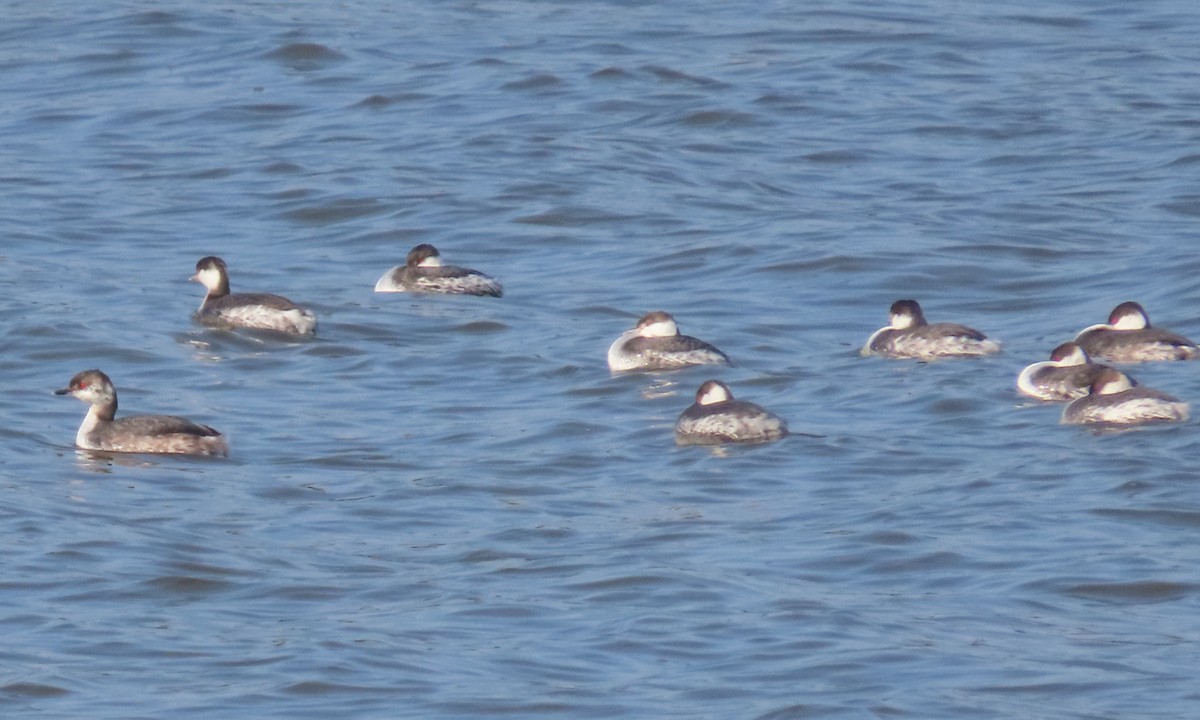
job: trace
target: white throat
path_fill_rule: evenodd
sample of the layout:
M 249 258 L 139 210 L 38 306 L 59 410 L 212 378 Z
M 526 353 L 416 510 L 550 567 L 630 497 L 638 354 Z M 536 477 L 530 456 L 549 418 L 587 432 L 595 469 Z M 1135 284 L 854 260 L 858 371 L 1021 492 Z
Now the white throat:
M 96 410 L 96 406 L 92 405 L 89 409 L 82 423 L 77 432 L 76 439 L 76 446 L 85 449 L 98 449 L 94 444 L 89 441 L 89 436 L 101 422 Z
M 204 285 L 210 292 L 220 284 L 220 272 L 217 268 L 208 267 L 197 272 L 192 278 Z

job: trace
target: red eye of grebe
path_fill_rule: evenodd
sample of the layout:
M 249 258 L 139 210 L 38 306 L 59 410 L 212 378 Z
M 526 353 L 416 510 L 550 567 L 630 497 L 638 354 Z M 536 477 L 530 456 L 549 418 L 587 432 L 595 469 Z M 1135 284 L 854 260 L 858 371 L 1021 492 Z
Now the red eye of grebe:
M 78 384 L 78 388 L 82 390 L 82 389 L 86 389 L 88 388 L 90 383 L 86 382 L 81 382 Z

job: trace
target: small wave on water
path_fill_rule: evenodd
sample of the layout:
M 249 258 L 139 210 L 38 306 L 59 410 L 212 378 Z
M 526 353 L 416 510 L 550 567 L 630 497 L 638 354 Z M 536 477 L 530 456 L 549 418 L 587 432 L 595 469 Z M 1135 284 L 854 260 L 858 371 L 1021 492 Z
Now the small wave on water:
M 1188 717 L 1196 691 L 1179 668 L 1196 666 L 1192 537 L 1196 522 L 1193 424 L 1098 435 L 1059 424 L 1061 406 L 1026 401 L 1013 388 L 1018 371 L 1128 299 L 1143 302 L 1158 325 L 1199 336 L 1200 268 L 1194 247 L 1194 48 L 1200 12 L 1184 6 L 947 7 L 922 1 L 900 6 L 497 3 L 301 5 L 282 13 L 233 3 L 80 13 L 56 0 L 7 14 L 0 225 L 0 336 L 6 415 L 0 426 L 6 665 L 0 672 L 0 709 L 15 716 L 494 717 Z M 233 449 L 223 460 L 93 453 L 72 447 L 86 407 L 51 392 L 92 366 L 112 374 L 124 414 L 178 413 L 221 428 Z M 278 291 L 317 312 L 316 338 L 208 329 L 192 320 L 201 292 L 186 276 L 207 253 L 230 261 L 236 288 Z M 994 357 L 922 363 L 859 356 L 895 299 L 917 297 L 931 320 L 967 323 L 1003 343 Z M 674 444 L 675 420 L 710 377 L 785 418 L 794 436 L 766 446 L 705 449 Z M 610 373 L 604 355 L 614 339 L 654 309 L 729 353 L 734 363 L 662 373 Z M 505 283 L 503 299 L 373 293 L 374 282 L 422 242 Z M 1139 365 L 1138 379 L 1196 403 L 1200 393 L 1194 362 Z

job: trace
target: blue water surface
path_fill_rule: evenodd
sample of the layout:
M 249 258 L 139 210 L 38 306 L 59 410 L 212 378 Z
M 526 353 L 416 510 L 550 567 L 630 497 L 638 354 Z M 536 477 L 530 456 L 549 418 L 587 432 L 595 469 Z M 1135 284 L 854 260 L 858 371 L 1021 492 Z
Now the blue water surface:
M 1125 299 L 1142 302 L 1157 325 L 1199 336 L 1200 7 L 1188 2 L 600 2 L 117 2 L 89 8 L 54 0 L 0 8 L 0 338 L 1 629 L 0 714 L 6 717 L 167 718 L 1195 718 L 1200 657 L 1200 511 L 1195 424 L 1103 435 L 1057 424 L 1061 408 L 1017 396 L 1015 374 Z M 123 413 L 178 413 L 223 430 L 234 448 L 229 460 L 85 454 L 72 446 L 85 407 L 50 392 L 92 366 L 115 379 Z M 236 290 L 278 292 L 314 309 L 321 325 L 312 341 L 206 329 L 191 322 L 203 289 L 186 281 L 201 256 L 225 258 Z M 858 348 L 900 297 L 919 298 L 930 320 L 968 323 L 1004 343 L 997 357 L 926 364 L 859 357 Z M 673 421 L 710 376 L 786 418 L 797 435 L 766 447 L 676 448 Z M 731 354 L 733 367 L 613 377 L 604 363 L 608 343 L 653 309 Z M 420 242 L 504 282 L 504 299 L 373 294 L 375 280 Z M 1195 362 L 1129 368 L 1143 384 L 1200 400 Z

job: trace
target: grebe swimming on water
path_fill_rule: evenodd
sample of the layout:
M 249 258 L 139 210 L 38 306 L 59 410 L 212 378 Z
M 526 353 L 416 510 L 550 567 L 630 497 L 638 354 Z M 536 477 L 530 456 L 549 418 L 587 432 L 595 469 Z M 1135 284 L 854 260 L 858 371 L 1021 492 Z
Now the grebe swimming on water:
M 714 346 L 696 338 L 680 334 L 677 324 L 671 315 L 661 310 L 645 314 L 633 329 L 625 332 L 610 346 L 607 356 L 608 365 L 613 372 L 636 370 L 670 370 L 699 364 L 729 364 L 729 358 Z
M 384 274 L 375 284 L 375 292 L 402 292 L 452 294 L 501 297 L 504 290 L 498 281 L 476 270 L 443 264 L 440 254 L 432 244 L 422 244 L 413 248 L 408 254 L 404 265 L 395 267 Z
M 1070 402 L 1063 411 L 1061 423 L 1072 424 L 1133 425 L 1157 422 L 1174 422 L 1186 420 L 1189 416 L 1189 404 L 1158 390 L 1136 386 L 1128 376 L 1112 368 L 1105 368 L 1092 384 L 1089 395 Z
M 678 418 L 675 429 L 677 443 L 683 445 L 713 445 L 727 443 L 762 443 L 777 440 L 787 436 L 788 430 L 784 420 L 753 403 L 734 399 L 729 387 L 720 381 L 710 380 L 701 385 L 695 396 L 695 403 L 686 409 Z
M 863 355 L 877 354 L 891 358 L 906 358 L 929 360 L 946 357 L 963 357 L 980 356 L 999 352 L 1000 345 L 975 329 L 952 323 L 928 324 L 918 303 L 914 300 L 898 300 L 889 309 L 889 324 L 871 335 L 861 351 Z
M 225 263 L 220 257 L 210 256 L 197 261 L 195 274 L 191 279 L 207 287 L 207 292 L 194 317 L 204 325 L 223 328 L 246 328 L 272 330 L 300 335 L 315 334 L 316 318 L 312 312 L 297 305 L 285 297 L 267 293 L 230 293 L 229 274 Z
M 1075 340 L 1089 355 L 1115 362 L 1130 363 L 1153 361 L 1191 360 L 1200 355 L 1200 350 L 1195 343 L 1180 335 L 1151 326 L 1146 311 L 1138 303 L 1130 301 L 1118 305 L 1110 314 L 1108 323 L 1093 325 L 1079 332 Z
M 1092 362 L 1084 350 L 1076 342 L 1069 341 L 1058 346 L 1051 352 L 1050 360 L 1031 364 L 1020 373 L 1017 379 L 1017 386 L 1020 392 L 1038 399 L 1050 401 L 1068 401 L 1088 395 L 1092 382 L 1109 366 Z
M 54 391 L 58 395 L 71 395 L 91 405 L 76 435 L 75 444 L 81 449 L 114 452 L 180 454 L 211 456 L 224 456 L 229 452 L 226 440 L 217 430 L 177 416 L 155 415 L 135 415 L 116 419 L 117 395 L 109 377 L 100 370 L 92 369 L 75 374 L 67 387 Z

